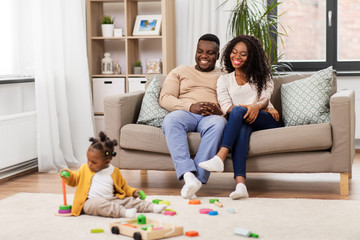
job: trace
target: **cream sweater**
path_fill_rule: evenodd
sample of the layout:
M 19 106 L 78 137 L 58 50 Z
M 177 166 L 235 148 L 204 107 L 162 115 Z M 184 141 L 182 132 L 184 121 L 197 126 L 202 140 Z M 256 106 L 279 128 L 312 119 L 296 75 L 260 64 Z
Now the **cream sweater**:
M 218 68 L 210 72 L 202 72 L 196 69 L 195 70 L 195 66 L 185 66 L 181 65 L 170 72 L 167 76 L 164 83 L 160 94 L 159 101 L 160 105 L 168 111 L 181 110 L 189 111 L 192 104 L 198 102 L 210 102 L 218 104 L 216 93 L 216 88 L 217 80 L 222 72 Z
M 271 96 L 274 88 L 274 84 L 271 79 L 267 84 L 267 88 L 262 91 L 260 96 L 258 96 L 256 86 L 247 83 L 241 86 L 238 85 L 235 78 L 235 70 L 233 72 L 226 74 L 220 76 L 217 83 L 217 95 L 220 106 L 223 112 L 226 113 L 229 108 L 233 105 L 247 105 L 252 104 L 260 100 L 265 98 L 269 100 L 268 107 L 274 108 L 270 101 Z

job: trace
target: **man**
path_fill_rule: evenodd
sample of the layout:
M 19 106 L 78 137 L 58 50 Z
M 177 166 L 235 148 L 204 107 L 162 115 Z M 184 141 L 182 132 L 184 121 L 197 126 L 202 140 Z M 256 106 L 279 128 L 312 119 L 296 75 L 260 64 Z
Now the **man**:
M 214 34 L 205 34 L 199 39 L 195 56 L 196 66 L 180 66 L 172 70 L 168 75 L 163 85 L 160 95 L 159 102 L 161 106 L 171 112 L 165 118 L 163 124 L 163 131 L 165 135 L 168 147 L 176 169 L 177 177 L 180 180 L 184 179 L 185 183 L 181 191 L 181 196 L 185 198 L 196 198 L 195 193 L 200 190 L 201 186 L 207 182 L 209 177 L 209 172 L 198 166 L 199 163 L 207 160 L 215 155 L 221 142 L 223 134 L 223 130 L 227 122 L 221 115 L 223 114 L 218 104 L 216 93 L 216 84 L 221 72 L 214 67 L 219 56 L 219 40 Z M 194 159 L 191 159 L 189 149 L 187 138 L 187 132 L 199 132 L 201 136 L 201 142 L 197 153 Z

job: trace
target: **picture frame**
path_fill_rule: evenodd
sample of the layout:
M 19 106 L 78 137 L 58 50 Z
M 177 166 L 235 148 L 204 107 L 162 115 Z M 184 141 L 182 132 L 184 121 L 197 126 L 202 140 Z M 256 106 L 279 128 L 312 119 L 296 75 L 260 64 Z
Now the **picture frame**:
M 161 72 L 161 59 L 159 58 L 150 58 L 146 60 L 146 72 L 147 74 L 151 74 L 155 73 L 160 74 Z
M 142 35 L 160 35 L 161 23 L 162 15 L 137 15 L 133 31 L 133 36 Z

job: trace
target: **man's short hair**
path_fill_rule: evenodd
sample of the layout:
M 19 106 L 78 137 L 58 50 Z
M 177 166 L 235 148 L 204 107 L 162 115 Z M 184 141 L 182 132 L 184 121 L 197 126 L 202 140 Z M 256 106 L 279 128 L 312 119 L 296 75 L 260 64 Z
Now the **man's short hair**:
M 200 40 L 211 41 L 215 42 L 219 47 L 220 45 L 220 41 L 218 37 L 216 35 L 208 33 L 209 34 L 205 34 L 200 37 L 198 41 L 199 42 Z

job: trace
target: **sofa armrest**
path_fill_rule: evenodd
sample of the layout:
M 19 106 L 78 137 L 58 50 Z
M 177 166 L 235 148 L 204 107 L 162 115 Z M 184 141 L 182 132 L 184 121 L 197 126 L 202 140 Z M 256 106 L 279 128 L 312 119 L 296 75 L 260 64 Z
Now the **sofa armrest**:
M 334 169 L 343 168 L 344 160 L 348 168 L 349 172 L 351 172 L 351 167 L 354 159 L 355 151 L 355 147 L 354 143 L 355 137 L 355 94 L 354 90 L 349 90 L 341 90 L 335 93 L 330 99 L 330 119 L 332 130 L 333 141 L 333 145 L 331 151 L 336 159 L 341 159 L 341 161 L 335 161 L 333 164 Z
M 108 135 L 110 139 L 116 139 L 119 143 L 120 139 L 120 131 L 123 126 L 127 124 L 136 122 L 140 111 L 142 101 L 145 91 L 137 91 L 133 92 L 121 94 L 105 97 L 104 102 L 104 108 L 105 130 L 106 134 Z

